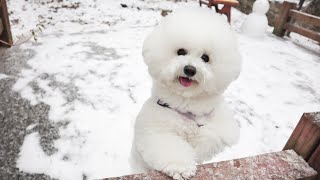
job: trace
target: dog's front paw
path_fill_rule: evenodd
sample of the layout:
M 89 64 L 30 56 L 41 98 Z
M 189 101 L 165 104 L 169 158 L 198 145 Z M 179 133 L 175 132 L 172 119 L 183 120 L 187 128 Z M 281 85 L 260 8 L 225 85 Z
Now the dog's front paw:
M 225 145 L 226 144 L 220 143 L 222 142 L 218 140 L 214 141 L 211 141 L 205 138 L 199 138 L 196 142 L 194 149 L 196 155 L 195 159 L 197 163 L 202 163 L 209 160 L 213 157 L 213 155 L 218 153 L 222 151 Z
M 213 150 L 206 147 L 197 146 L 195 149 L 196 155 L 196 162 L 199 163 L 204 163 L 202 162 L 206 161 L 210 160 L 213 156 L 214 153 Z
M 188 179 L 192 177 L 196 174 L 196 170 L 197 170 L 195 163 L 188 164 L 184 163 L 170 163 L 163 171 L 164 173 L 172 177 L 173 177 L 173 179 L 181 180 L 182 179 Z

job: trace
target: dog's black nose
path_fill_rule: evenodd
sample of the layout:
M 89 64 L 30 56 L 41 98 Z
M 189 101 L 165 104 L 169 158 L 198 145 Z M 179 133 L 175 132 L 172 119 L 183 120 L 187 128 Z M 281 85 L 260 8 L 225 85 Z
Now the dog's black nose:
M 196 73 L 196 68 L 193 66 L 188 65 L 184 67 L 184 73 L 189 77 L 191 77 L 195 75 Z

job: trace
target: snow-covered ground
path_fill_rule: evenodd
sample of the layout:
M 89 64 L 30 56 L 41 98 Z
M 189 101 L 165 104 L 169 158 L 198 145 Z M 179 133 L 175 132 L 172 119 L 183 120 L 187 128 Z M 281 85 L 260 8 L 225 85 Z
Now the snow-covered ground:
M 10 18 L 14 20 L 12 27 L 14 34 L 20 34 L 36 26 L 39 18 L 46 21 L 46 28 L 37 43 L 29 42 L 21 45 L 22 48 L 35 50 L 36 54 L 28 63 L 29 67 L 22 70 L 13 88 L 34 105 L 41 102 L 50 105 L 49 118 L 51 122 L 65 124 L 59 128 L 60 139 L 55 140 L 54 145 L 57 151 L 51 155 L 46 154 L 41 147 L 39 133 L 35 131 L 25 137 L 17 163 L 19 169 L 26 172 L 47 174 L 54 178 L 67 179 L 97 178 L 122 175 L 132 173 L 127 162 L 131 145 L 134 120 L 142 105 L 150 93 L 151 81 L 141 55 L 141 47 L 144 38 L 162 18 L 160 14 L 162 9 L 169 10 L 182 7 L 198 6 L 198 1 L 179 2 L 155 0 L 143 1 L 133 0 L 129 1 L 105 0 L 82 1 L 78 0 L 57 2 L 48 0 L 15 1 L 9 0 L 9 11 L 13 12 Z M 237 32 L 240 48 L 243 58 L 243 69 L 239 79 L 230 86 L 225 95 L 232 108 L 241 127 L 241 138 L 239 143 L 213 158 L 212 162 L 281 150 L 303 112 L 320 111 L 320 46 L 309 40 L 293 34 L 294 39 L 281 39 L 271 34 L 271 27 L 264 38 L 255 39 L 241 35 L 240 27 L 246 16 L 233 8 L 232 13 L 232 28 Z M 32 130 L 37 124 L 32 124 L 27 130 Z M 120 3 L 127 4 L 126 8 L 121 7 Z M 2 74 L 0 78 L 6 78 Z

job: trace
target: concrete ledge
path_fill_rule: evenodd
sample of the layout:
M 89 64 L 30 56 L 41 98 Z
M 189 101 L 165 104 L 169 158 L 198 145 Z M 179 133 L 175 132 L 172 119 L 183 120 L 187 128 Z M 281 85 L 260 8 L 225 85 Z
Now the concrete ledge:
M 283 151 L 271 153 L 261 155 L 238 159 L 207 164 L 199 165 L 196 176 L 191 179 L 211 180 L 214 179 L 220 180 L 229 179 L 237 179 L 241 180 L 248 179 L 312 179 L 316 177 L 317 173 L 314 169 L 310 167 L 306 161 L 300 156 L 292 150 L 287 150 Z M 171 179 L 171 178 L 159 172 L 155 171 L 150 172 L 146 174 L 127 175 L 129 176 L 107 178 L 103 180 L 138 180 L 142 179 L 159 180 L 167 180 Z

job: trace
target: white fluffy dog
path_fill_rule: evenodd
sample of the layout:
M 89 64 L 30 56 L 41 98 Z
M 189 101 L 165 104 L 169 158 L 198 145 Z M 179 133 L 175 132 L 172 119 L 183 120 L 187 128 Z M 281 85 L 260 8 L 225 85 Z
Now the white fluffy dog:
M 146 101 L 136 120 L 133 147 L 133 168 L 137 171 L 142 171 L 148 169 L 154 169 L 165 173 L 175 179 L 189 178 L 196 174 L 196 163 L 201 163 L 212 158 L 214 154 L 221 152 L 224 148 L 237 142 L 239 135 L 239 127 L 232 114 L 227 107 L 222 94 L 229 84 L 238 77 L 241 67 L 241 59 L 234 36 L 229 25 L 224 17 L 207 9 L 197 8 L 176 11 L 164 18 L 161 24 L 146 38 L 143 48 L 143 56 L 153 80 L 152 96 Z

